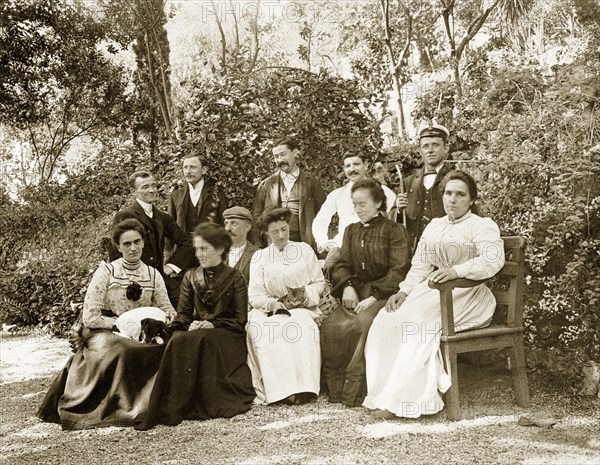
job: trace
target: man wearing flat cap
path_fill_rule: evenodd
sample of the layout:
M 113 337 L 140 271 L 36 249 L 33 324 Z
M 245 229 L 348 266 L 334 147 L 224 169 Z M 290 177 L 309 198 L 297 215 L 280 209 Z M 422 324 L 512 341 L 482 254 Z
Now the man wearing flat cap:
M 448 138 L 449 134 L 448 128 L 438 124 L 431 124 L 418 129 L 419 149 L 423 163 L 423 167 L 404 180 L 405 193 L 398 195 L 396 203 L 397 208 L 396 221 L 402 222 L 402 209 L 406 209 L 407 230 L 412 240 L 413 253 L 423 231 L 431 219 L 445 216 L 442 199 L 443 193 L 440 182 L 451 169 L 445 162 L 449 152 Z
M 252 216 L 249 210 L 243 207 L 235 206 L 227 209 L 223 212 L 224 226 L 232 240 L 232 245 L 229 252 L 227 265 L 241 272 L 248 285 L 250 264 L 253 255 L 259 248 L 247 240 L 247 236 L 252 226 Z

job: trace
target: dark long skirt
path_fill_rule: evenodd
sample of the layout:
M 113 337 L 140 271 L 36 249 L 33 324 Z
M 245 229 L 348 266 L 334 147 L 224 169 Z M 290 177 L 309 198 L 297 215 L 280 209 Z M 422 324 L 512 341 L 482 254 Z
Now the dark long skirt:
M 368 331 L 376 315 L 385 304 L 388 299 L 382 299 L 375 302 L 357 315 L 340 304 L 323 323 L 320 329 L 322 362 L 322 374 L 326 387 L 329 392 L 329 402 L 340 402 L 350 407 L 361 405 L 367 393 L 364 350 Z
M 61 424 L 64 430 L 74 430 L 108 426 L 127 426 L 135 424 L 146 411 L 155 375 L 159 367 L 165 346 L 145 344 L 115 335 L 107 330 L 84 330 L 83 336 L 87 344 L 70 358 L 51 386 L 37 414 L 40 419 Z
M 188 332 L 176 332 L 167 345 L 156 379 L 144 421 L 134 427 L 143 431 L 158 424 L 177 425 L 182 421 L 222 417 L 229 418 L 249 410 L 255 396 L 250 370 L 246 363 L 247 355 L 245 334 L 237 334 L 225 329 L 202 329 Z

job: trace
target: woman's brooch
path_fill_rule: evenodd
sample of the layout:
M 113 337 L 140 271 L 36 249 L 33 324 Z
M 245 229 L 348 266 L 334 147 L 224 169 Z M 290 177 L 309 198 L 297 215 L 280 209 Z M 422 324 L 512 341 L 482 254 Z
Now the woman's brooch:
M 127 286 L 126 291 L 126 298 L 132 301 L 138 301 L 140 298 L 142 294 L 142 289 L 140 285 L 136 282 L 132 282 Z

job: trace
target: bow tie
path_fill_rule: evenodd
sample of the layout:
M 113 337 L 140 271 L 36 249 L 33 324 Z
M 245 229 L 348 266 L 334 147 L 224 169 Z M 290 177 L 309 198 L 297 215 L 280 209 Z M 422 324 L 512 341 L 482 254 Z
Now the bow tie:
M 437 175 L 437 171 L 435 170 L 427 170 L 429 171 L 425 171 L 424 176 L 435 175 Z

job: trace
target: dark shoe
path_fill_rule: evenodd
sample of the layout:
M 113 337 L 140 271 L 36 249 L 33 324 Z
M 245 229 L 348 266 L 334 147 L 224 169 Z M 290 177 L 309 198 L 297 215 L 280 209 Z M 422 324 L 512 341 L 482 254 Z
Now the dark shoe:
M 387 410 L 376 409 L 370 412 L 375 417 L 379 419 L 388 420 L 392 420 L 396 418 L 395 414 Z
M 303 392 L 295 395 L 296 399 L 295 400 L 295 405 L 300 405 L 308 403 L 312 401 L 317 398 L 316 394 L 309 392 Z
M 293 394 L 282 400 L 281 403 L 289 405 L 296 405 L 297 403 L 295 394 Z
M 329 393 L 328 400 L 329 403 L 342 403 L 342 396 L 341 392 L 337 392 L 335 393 Z

